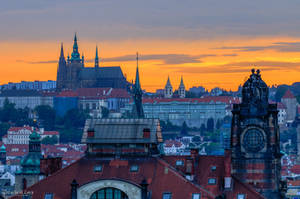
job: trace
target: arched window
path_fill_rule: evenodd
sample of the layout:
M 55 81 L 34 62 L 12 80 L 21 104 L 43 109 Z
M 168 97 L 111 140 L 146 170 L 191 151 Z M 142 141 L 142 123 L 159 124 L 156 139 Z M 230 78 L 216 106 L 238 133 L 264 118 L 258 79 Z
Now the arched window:
M 27 181 L 24 177 L 22 180 L 22 190 L 25 190 L 27 187 Z
M 128 199 L 128 197 L 125 193 L 118 189 L 114 188 L 103 188 L 105 189 L 101 189 L 93 193 L 90 199 Z

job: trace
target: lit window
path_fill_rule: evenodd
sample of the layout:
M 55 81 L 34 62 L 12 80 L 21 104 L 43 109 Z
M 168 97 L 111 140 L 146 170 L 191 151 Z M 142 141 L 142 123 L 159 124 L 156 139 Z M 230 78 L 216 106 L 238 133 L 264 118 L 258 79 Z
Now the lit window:
M 133 172 L 138 172 L 139 168 L 138 165 L 133 165 L 130 167 L 130 171 Z
M 215 171 L 216 170 L 216 166 L 211 166 L 211 171 Z
M 200 199 L 201 198 L 201 194 L 199 193 L 193 193 L 192 198 L 193 199 Z
M 172 193 L 163 193 L 163 198 L 161 199 L 171 199 L 172 197 Z
M 184 161 L 182 160 L 177 160 L 176 162 L 176 166 L 183 166 L 184 165 Z
M 46 193 L 44 197 L 44 199 L 53 199 L 53 194 L 51 193 Z
M 94 172 L 101 172 L 102 170 L 102 165 L 98 165 L 94 166 Z
M 208 184 L 212 185 L 215 184 L 216 184 L 216 179 L 214 178 L 209 178 L 208 180 Z
M 237 197 L 237 199 L 245 199 L 245 197 L 246 199 L 245 194 L 238 194 Z

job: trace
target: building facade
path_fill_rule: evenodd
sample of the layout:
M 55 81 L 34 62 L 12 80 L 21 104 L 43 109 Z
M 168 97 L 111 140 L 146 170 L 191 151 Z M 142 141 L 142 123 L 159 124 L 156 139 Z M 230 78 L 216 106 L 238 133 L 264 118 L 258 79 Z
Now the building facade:
M 277 104 L 269 104 L 268 99 L 268 87 L 262 79 L 259 70 L 256 71 L 253 69 L 249 79 L 244 83 L 242 91 L 242 104 L 234 104 L 231 134 L 232 160 L 232 174 L 236 176 L 239 180 L 252 186 L 259 192 L 263 194 L 265 198 L 271 198 L 275 199 L 284 198 L 284 184 L 281 180 L 281 158 L 279 132 Z
M 104 87 L 121 88 L 126 89 L 128 85 L 126 80 L 120 67 L 119 66 L 105 67 L 100 67 L 99 64 L 98 52 L 98 48 L 96 48 L 95 65 L 94 67 L 85 67 L 84 56 L 80 56 L 78 49 L 77 38 L 75 33 L 73 48 L 73 51 L 71 55 L 71 59 L 68 55 L 67 61 L 64 56 L 63 46 L 61 46 L 61 52 L 58 64 L 57 77 L 57 89 L 61 90 L 81 88 L 89 88 Z

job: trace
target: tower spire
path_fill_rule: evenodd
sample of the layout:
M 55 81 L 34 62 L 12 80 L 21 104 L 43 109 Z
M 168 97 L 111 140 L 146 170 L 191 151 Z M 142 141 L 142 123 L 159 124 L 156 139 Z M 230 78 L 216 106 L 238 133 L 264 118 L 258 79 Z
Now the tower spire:
M 77 36 L 76 31 L 75 33 L 73 47 L 73 51 L 71 55 L 71 61 L 80 61 L 80 55 L 78 51 Z
M 137 52 L 136 61 L 137 59 L 137 64 L 136 75 L 135 84 L 133 86 L 133 92 L 134 102 L 133 113 L 134 117 L 139 118 L 144 118 L 144 113 L 142 103 L 142 98 L 143 92 L 141 88 L 139 76 L 138 63 L 138 54 Z
M 99 63 L 98 52 L 98 48 L 96 45 L 96 49 L 95 62 L 95 68 L 98 68 L 99 67 Z
M 61 43 L 61 47 L 60 58 L 61 60 L 63 58 L 64 60 L 64 52 L 63 47 L 63 43 Z

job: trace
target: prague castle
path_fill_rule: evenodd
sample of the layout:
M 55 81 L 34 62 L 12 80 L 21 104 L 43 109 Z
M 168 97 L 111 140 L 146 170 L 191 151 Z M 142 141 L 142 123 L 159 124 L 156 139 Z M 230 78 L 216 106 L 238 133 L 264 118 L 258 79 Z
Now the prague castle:
M 75 33 L 73 48 L 73 51 L 70 58 L 69 56 L 65 59 L 64 55 L 63 44 L 61 47 L 61 51 L 59 59 L 57 74 L 57 90 L 72 90 L 78 88 L 94 88 L 98 87 L 124 88 L 124 90 L 127 86 L 127 82 L 120 67 L 119 66 L 103 67 L 99 67 L 98 49 L 96 48 L 95 62 L 94 67 L 85 67 L 84 56 L 80 56 L 79 49 L 78 51 L 77 37 Z

